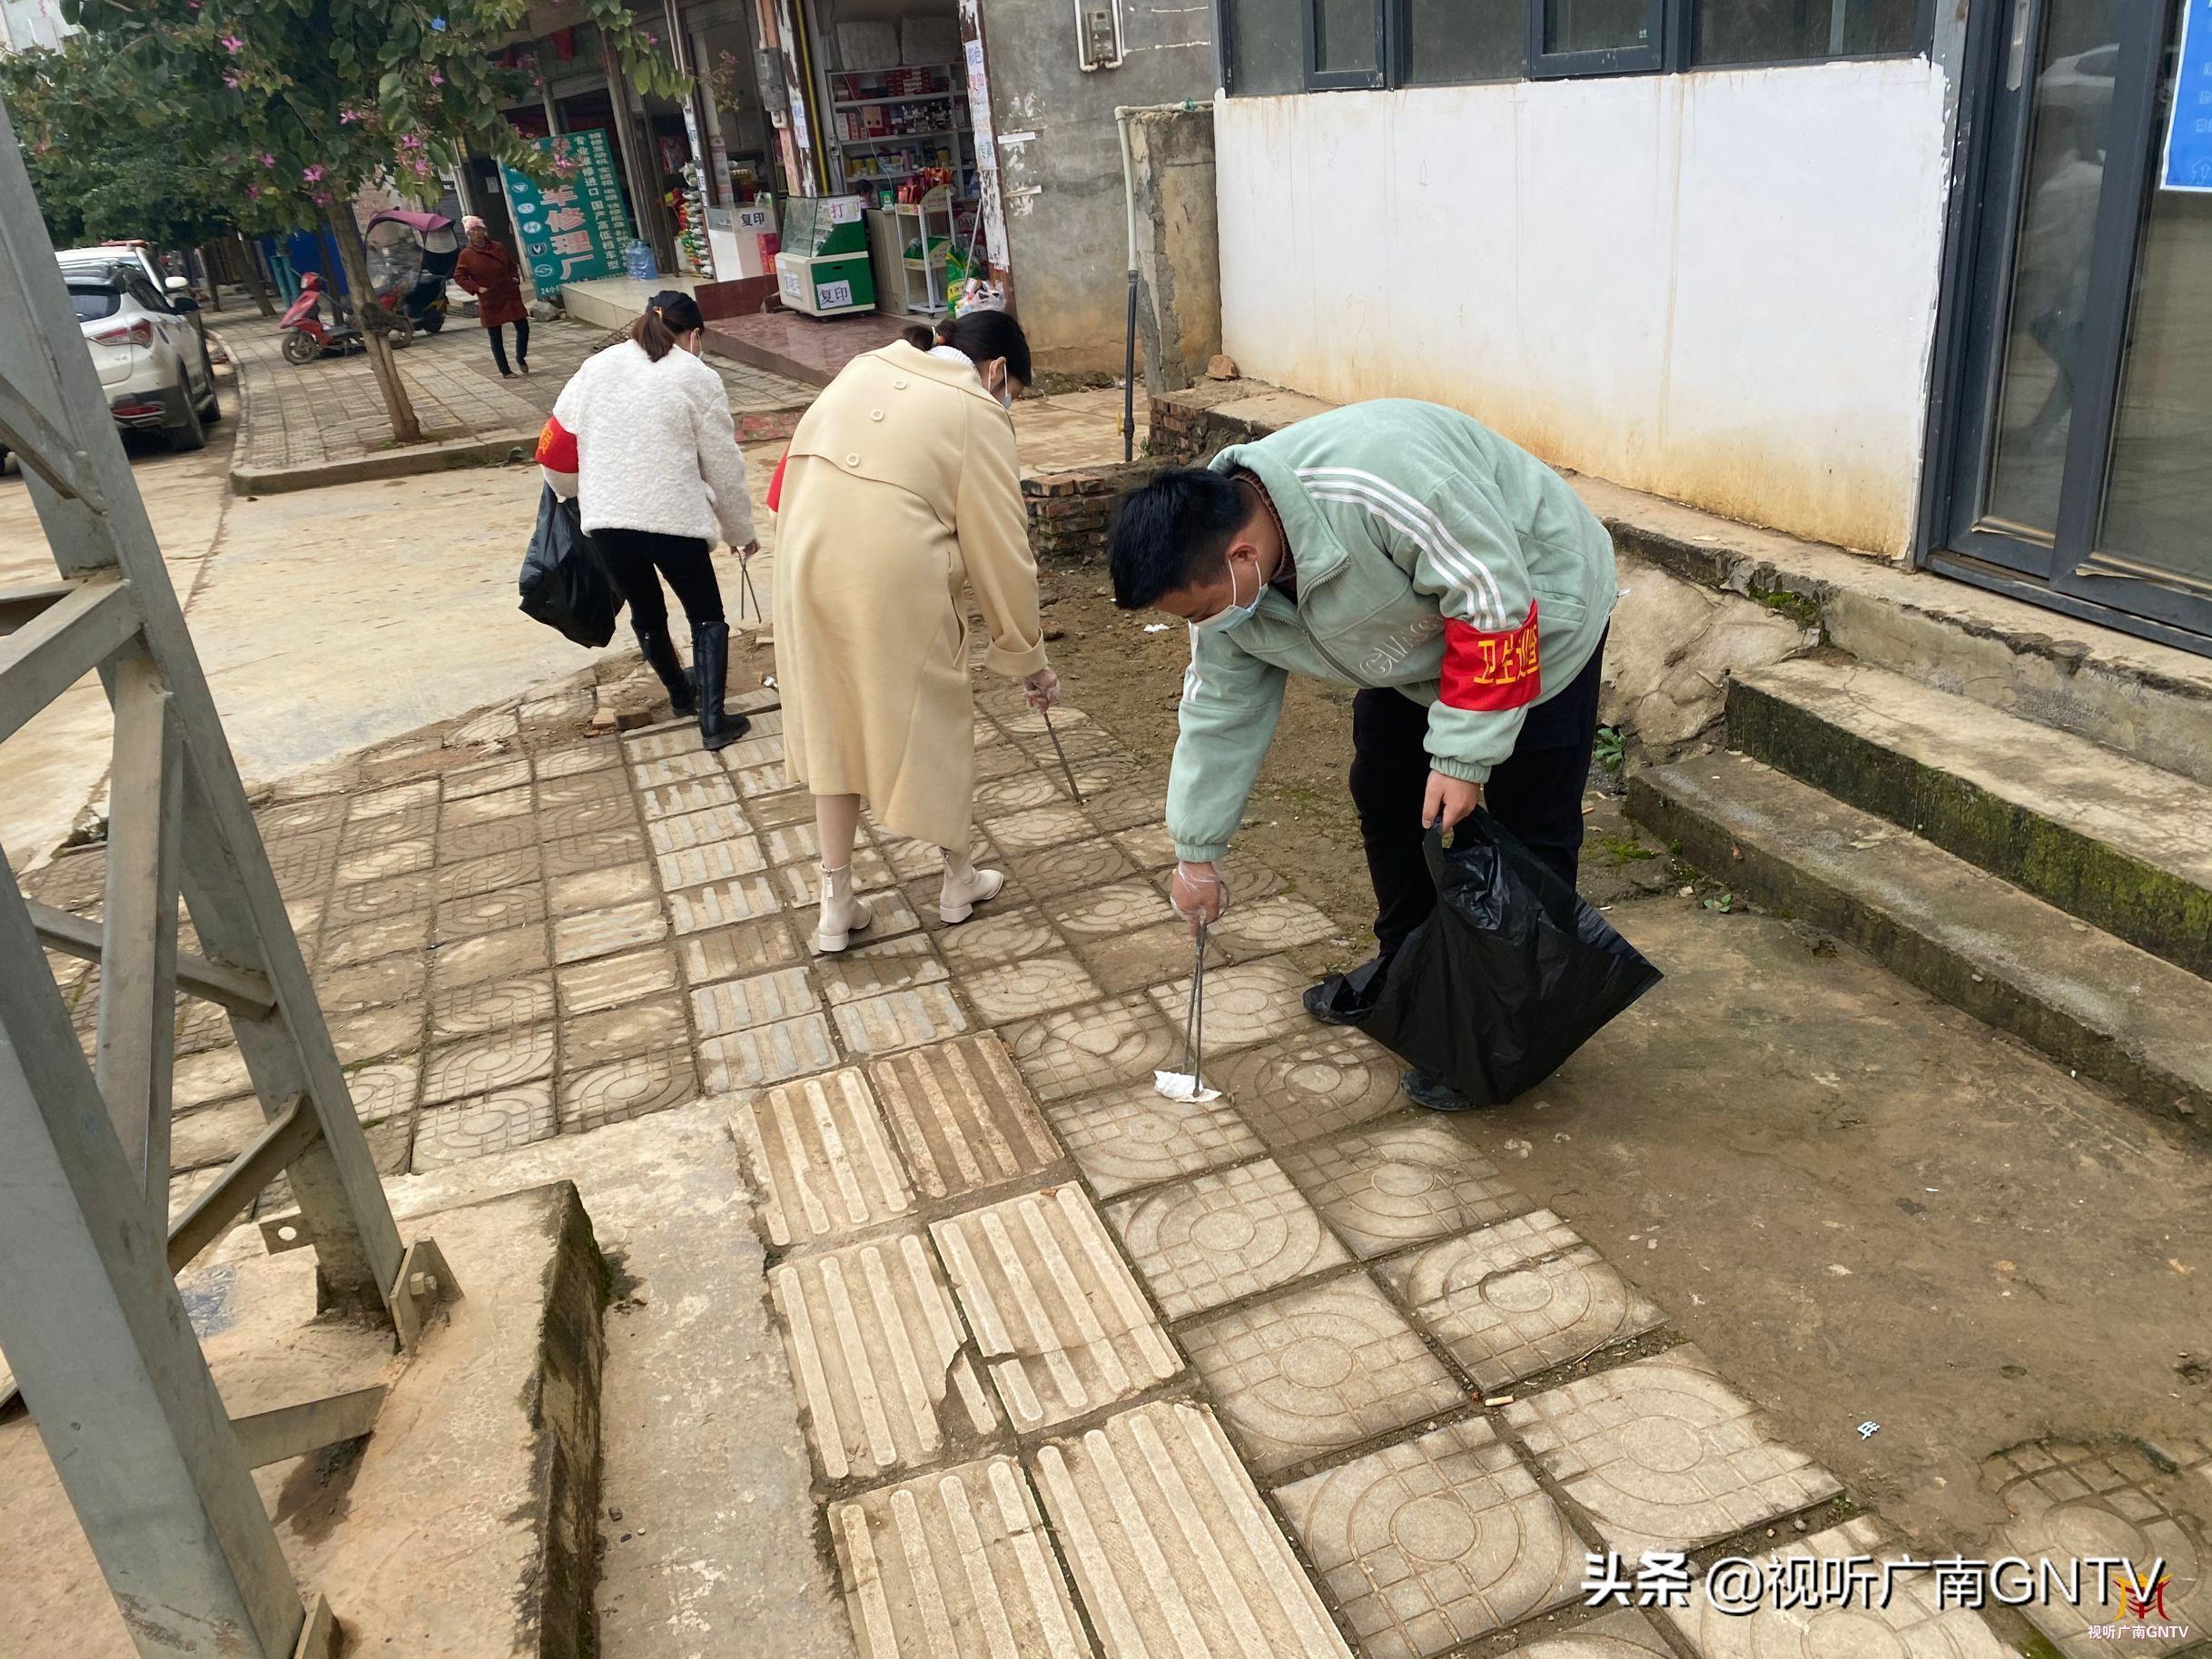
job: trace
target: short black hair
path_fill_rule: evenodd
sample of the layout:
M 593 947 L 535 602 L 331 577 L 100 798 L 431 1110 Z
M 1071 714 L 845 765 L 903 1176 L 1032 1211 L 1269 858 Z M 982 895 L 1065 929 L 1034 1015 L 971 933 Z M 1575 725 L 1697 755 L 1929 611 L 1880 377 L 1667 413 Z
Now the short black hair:
M 1116 607 L 1131 610 L 1151 607 L 1164 594 L 1180 590 L 1219 571 L 1235 535 L 1253 514 L 1251 503 L 1227 475 L 1201 467 L 1167 469 L 1124 493 L 1117 505 L 1109 539 L 1109 558 Z

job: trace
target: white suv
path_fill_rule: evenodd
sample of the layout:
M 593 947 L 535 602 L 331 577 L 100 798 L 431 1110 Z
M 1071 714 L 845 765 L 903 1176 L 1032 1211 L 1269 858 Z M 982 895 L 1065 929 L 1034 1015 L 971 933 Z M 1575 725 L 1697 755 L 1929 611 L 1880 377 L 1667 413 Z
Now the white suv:
M 204 425 L 220 418 L 220 404 L 208 351 L 191 315 L 179 311 L 157 290 L 136 262 L 122 258 L 102 270 L 81 265 L 64 272 L 70 299 L 114 419 L 123 429 L 161 430 L 173 450 L 197 450 L 205 444 Z

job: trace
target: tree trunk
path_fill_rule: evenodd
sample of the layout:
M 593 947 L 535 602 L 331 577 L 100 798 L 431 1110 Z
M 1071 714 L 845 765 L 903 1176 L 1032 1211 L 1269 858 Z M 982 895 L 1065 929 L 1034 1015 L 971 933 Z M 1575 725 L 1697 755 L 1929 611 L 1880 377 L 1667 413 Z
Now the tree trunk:
M 382 394 L 395 440 L 403 444 L 421 441 L 421 429 L 400 375 L 387 330 L 391 313 L 375 299 L 368 273 L 365 247 L 349 199 L 336 201 L 327 213 L 352 300 L 355 319 L 362 330 L 371 369 Z
M 258 261 L 242 233 L 234 233 L 236 249 L 242 262 L 245 283 L 255 301 L 261 315 L 266 318 L 277 316 L 277 312 Z
M 207 308 L 217 312 L 221 311 L 220 290 L 221 281 L 212 248 L 203 247 L 196 251 L 196 255 L 206 287 L 207 296 Z

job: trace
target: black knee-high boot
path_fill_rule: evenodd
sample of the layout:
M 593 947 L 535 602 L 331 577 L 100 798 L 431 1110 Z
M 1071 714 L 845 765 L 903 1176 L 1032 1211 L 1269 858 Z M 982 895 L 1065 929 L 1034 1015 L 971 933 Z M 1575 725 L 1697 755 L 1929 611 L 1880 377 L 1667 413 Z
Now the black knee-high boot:
M 681 718 L 695 715 L 697 707 L 693 677 L 683 667 L 665 629 L 649 629 L 634 624 L 634 631 L 647 660 L 668 692 L 673 713 Z
M 698 715 L 703 747 L 717 751 L 742 737 L 751 723 L 745 716 L 728 716 L 724 707 L 728 657 L 729 628 L 725 621 L 694 625 L 695 662 L 698 693 Z

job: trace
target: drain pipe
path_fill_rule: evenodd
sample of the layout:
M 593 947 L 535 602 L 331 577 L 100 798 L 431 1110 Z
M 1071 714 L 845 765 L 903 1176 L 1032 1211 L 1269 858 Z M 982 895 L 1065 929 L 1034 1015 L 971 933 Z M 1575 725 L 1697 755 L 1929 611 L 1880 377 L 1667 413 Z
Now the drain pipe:
M 1118 133 L 1124 183 L 1127 231 L 1127 278 L 1124 370 L 1124 463 L 1133 463 L 1134 426 L 1133 416 L 1137 320 L 1140 280 L 1139 252 L 1133 169 L 1129 123 L 1131 116 L 1152 111 L 1194 112 L 1210 108 L 1210 101 L 1184 100 L 1180 103 L 1146 106 L 1116 106 L 1113 113 Z

